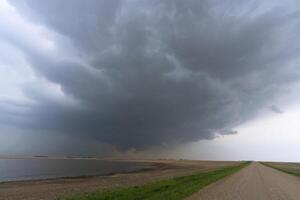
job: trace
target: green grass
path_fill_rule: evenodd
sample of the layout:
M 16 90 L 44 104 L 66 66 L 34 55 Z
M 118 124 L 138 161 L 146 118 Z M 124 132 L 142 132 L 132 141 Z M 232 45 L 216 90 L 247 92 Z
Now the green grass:
M 67 198 L 66 200 L 179 200 L 189 196 L 200 189 L 218 180 L 234 173 L 247 166 L 251 162 L 244 162 L 239 165 L 232 166 L 212 171 L 206 172 L 199 172 L 192 175 L 179 177 L 155 182 L 144 185 L 125 188 L 121 188 L 107 191 L 101 191 L 82 196 L 74 197 Z
M 270 167 L 277 170 L 290 174 L 295 176 L 299 176 L 300 178 L 300 173 L 298 172 L 293 171 L 288 169 L 289 168 L 284 168 L 278 167 L 268 163 L 262 162 L 260 163 L 268 167 Z

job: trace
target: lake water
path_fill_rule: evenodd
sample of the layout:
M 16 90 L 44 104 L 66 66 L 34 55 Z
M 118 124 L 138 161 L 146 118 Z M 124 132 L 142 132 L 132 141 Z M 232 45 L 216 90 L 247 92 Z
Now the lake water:
M 149 167 L 149 165 L 143 163 L 131 162 L 124 162 L 96 160 L 80 159 L 0 159 L 0 182 L 11 181 L 24 180 L 43 179 L 65 177 L 89 176 L 94 175 L 104 175 L 121 172 L 130 172 Z

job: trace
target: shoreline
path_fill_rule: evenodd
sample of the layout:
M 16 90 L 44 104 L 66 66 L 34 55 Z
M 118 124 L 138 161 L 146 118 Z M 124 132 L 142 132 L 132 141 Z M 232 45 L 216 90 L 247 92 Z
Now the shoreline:
M 124 174 L 139 173 L 154 170 L 157 168 L 156 163 L 152 163 L 150 164 L 146 162 L 140 162 L 145 164 L 145 166 L 138 169 L 130 170 L 122 170 L 109 173 L 100 174 L 88 175 L 69 176 L 65 176 L 49 178 L 37 178 L 18 180 L 0 181 L 0 187 L 1 185 L 1 184 L 12 183 L 16 183 L 16 184 L 20 183 L 46 181 L 67 180 L 65 179 L 86 179 L 98 177 L 107 177 L 116 175 L 120 174 Z M 119 162 L 123 162 L 125 161 L 121 161 Z M 125 162 L 129 162 L 131 161 L 127 161 Z M 1 157 L 0 159 L 1 161 Z
M 10 156 L 0 155 L 0 159 L 41 159 L 58 160 L 72 159 L 79 160 L 112 160 L 115 158 L 106 158 L 88 157 L 82 157 L 64 156 L 46 156 L 42 155 L 30 156 Z
M 54 156 L 6 156 L 0 155 L 0 160 L 94 160 L 112 162 L 116 162 L 139 163 L 145 166 L 140 166 L 139 168 L 130 170 L 118 170 L 114 172 L 103 173 L 87 175 L 63 176 L 51 177 L 47 177 L 43 178 L 43 177 L 30 178 L 6 180 L 0 181 L 0 185 L 7 183 L 24 183 L 29 182 L 46 181 L 50 181 L 70 179 L 85 179 L 99 177 L 107 177 L 120 174 L 125 174 L 138 173 L 155 170 L 158 170 L 162 168 L 161 165 L 164 165 L 163 169 L 171 168 L 175 167 L 170 163 L 183 163 L 190 162 L 188 163 L 207 162 L 237 162 L 235 161 L 221 161 L 199 160 L 186 160 L 178 159 L 180 160 L 174 159 L 145 159 L 123 158 L 124 159 L 118 158 L 107 158 L 85 157 L 68 157 L 62 156 L 64 157 Z
M 50 200 L 88 193 L 98 191 L 122 187 L 127 187 L 141 185 L 160 180 L 167 179 L 190 174 L 201 171 L 207 171 L 222 167 L 238 164 L 240 162 L 198 161 L 174 160 L 148 160 L 145 162 L 153 166 L 153 167 L 122 173 L 114 173 L 104 176 L 89 176 L 81 177 L 61 178 L 37 180 L 14 181 L 4 182 L 0 183 L 0 200 L 8 200 L 6 199 L 15 200 L 24 199 L 39 200 L 41 199 L 46 200 Z M 131 162 L 142 162 L 146 160 L 135 160 Z

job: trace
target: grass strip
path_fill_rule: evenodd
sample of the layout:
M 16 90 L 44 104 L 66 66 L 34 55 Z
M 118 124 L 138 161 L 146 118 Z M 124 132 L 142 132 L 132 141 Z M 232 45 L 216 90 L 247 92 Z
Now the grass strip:
M 281 171 L 286 173 L 289 174 L 296 176 L 299 176 L 300 178 L 300 174 L 299 172 L 295 172 L 291 170 L 288 169 L 275 166 L 274 165 L 263 162 L 259 162 L 262 164 L 268 167 Z
M 251 162 L 244 162 L 240 164 L 212 171 L 204 172 L 199 172 L 192 175 L 184 176 L 179 177 L 155 182 L 144 185 L 125 188 L 121 188 L 112 190 L 95 192 L 90 194 L 76 197 L 70 197 L 65 200 L 179 200 L 189 196 L 195 192 L 211 183 L 221 179 L 238 171 L 248 165 Z

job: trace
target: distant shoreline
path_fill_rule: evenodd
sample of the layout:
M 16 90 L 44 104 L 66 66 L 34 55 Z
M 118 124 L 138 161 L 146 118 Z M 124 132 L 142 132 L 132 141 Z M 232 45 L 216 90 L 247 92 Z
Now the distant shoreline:
M 94 160 L 113 161 L 120 161 L 129 162 L 154 162 L 160 159 L 143 159 L 125 158 L 107 158 L 89 157 L 82 157 L 64 156 L 41 156 L 37 155 L 39 156 L 0 156 L 0 159 L 40 159 L 59 160 Z
M 208 159 L 202 160 L 184 159 L 168 158 L 130 158 L 110 157 L 97 157 L 81 156 L 83 157 L 77 156 L 50 156 L 44 155 L 24 156 L 12 156 L 0 155 L 0 159 L 51 159 L 60 160 L 67 159 L 86 160 L 97 160 L 112 161 L 116 161 L 135 162 L 165 162 L 163 161 L 170 162 L 187 162 L 185 161 L 192 162 L 200 162 L 198 161 L 205 162 L 240 162 L 244 160 L 212 160 Z
M 69 176 L 65 176 L 49 178 L 36 178 L 20 180 L 0 181 L 0 187 L 1 185 L 2 184 L 20 184 L 24 183 L 25 184 L 41 182 L 50 182 L 57 181 L 72 180 L 87 179 L 103 177 L 108 177 L 120 174 L 143 173 L 141 172 L 154 170 L 158 168 L 155 164 L 154 162 L 153 165 L 144 166 L 144 167 L 128 171 L 126 170 L 121 170 L 109 173 L 100 174 L 88 175 Z
M 105 158 L 89 157 L 84 157 L 62 156 L 48 156 L 44 155 L 28 156 L 6 156 L 0 155 L 0 159 L 84 159 L 101 160 L 111 160 L 114 158 Z

